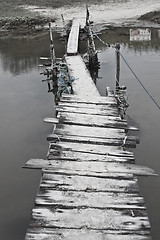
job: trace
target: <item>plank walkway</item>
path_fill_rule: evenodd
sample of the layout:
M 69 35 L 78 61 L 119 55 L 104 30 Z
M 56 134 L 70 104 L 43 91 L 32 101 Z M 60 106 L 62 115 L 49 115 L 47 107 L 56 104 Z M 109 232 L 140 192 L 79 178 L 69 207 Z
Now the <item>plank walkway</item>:
M 74 55 L 78 54 L 78 48 L 79 32 L 80 24 L 78 20 L 79 19 L 74 18 L 72 22 L 72 27 L 70 33 L 68 42 L 67 47 L 67 55 Z
M 82 61 L 81 56 L 67 56 L 67 61 L 71 75 L 77 78 L 73 85 L 74 95 L 63 95 L 57 107 L 57 119 L 47 118 L 44 121 L 53 124 L 53 133 L 48 135 L 49 147 L 48 153 L 46 159 L 30 159 L 25 166 L 27 168 L 42 168 L 42 176 L 34 207 L 32 211 L 32 219 L 25 238 L 27 240 L 116 240 L 151 240 L 150 231 L 150 225 L 143 197 L 140 194 L 136 175 L 146 176 L 156 175 L 153 170 L 143 166 L 135 165 L 134 155 L 127 147 L 134 147 L 138 141 L 137 137 L 126 137 L 127 122 L 119 117 L 115 97 L 101 97 L 98 92 Z

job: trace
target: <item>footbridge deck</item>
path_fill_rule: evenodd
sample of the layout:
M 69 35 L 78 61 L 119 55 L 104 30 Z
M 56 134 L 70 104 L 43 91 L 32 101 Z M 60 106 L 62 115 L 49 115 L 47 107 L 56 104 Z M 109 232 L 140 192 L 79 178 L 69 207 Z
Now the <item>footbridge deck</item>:
M 44 120 L 53 124 L 53 133 L 48 135 L 49 147 L 46 159 L 30 159 L 25 166 L 27 168 L 42 168 L 42 177 L 32 213 L 32 219 L 25 238 L 27 240 L 87 240 L 126 240 L 130 239 L 135 240 L 151 240 L 150 231 L 150 225 L 143 197 L 140 194 L 136 175 L 147 176 L 156 174 L 153 170 L 143 166 L 135 165 L 135 161 L 133 153 L 126 148 L 129 147 L 134 147 L 138 141 L 135 137 L 127 136 L 126 131 L 128 128 L 127 121 L 120 118 L 118 112 L 116 101 L 114 97 L 101 97 L 92 80 L 84 64 L 80 55 L 70 55 L 65 58 L 69 68 L 70 74 L 76 78 L 73 86 L 74 94 L 70 95 L 66 94 L 61 97 L 56 109 L 58 114 L 57 119 L 47 118 Z M 71 41 L 68 45 L 72 45 Z

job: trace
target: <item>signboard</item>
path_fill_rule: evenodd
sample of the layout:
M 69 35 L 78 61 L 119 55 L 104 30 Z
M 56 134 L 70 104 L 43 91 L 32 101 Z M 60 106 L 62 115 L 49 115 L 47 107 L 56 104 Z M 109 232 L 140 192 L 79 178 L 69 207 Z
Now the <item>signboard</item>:
M 149 29 L 130 29 L 130 41 L 151 41 L 151 30 Z

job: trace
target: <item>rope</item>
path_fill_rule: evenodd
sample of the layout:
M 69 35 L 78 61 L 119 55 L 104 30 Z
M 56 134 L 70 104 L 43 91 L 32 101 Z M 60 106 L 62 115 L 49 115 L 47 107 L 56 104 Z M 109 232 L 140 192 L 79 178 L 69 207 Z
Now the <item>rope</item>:
M 143 83 L 142 83 L 138 77 L 132 69 L 127 61 L 119 50 L 117 50 L 116 46 L 114 45 L 111 46 L 111 45 L 105 42 L 92 30 L 93 33 L 99 40 L 100 41 L 105 45 L 108 47 L 112 47 L 115 48 L 116 52 L 117 51 L 119 51 L 120 55 L 130 70 L 135 77 L 136 79 L 145 91 L 150 98 L 159 109 L 160 111 L 160 106 L 156 101 L 154 98 L 146 88 Z
M 111 47 L 111 45 L 103 41 L 93 30 L 92 28 L 91 30 L 94 36 L 96 36 L 99 40 L 101 42 L 108 47 Z

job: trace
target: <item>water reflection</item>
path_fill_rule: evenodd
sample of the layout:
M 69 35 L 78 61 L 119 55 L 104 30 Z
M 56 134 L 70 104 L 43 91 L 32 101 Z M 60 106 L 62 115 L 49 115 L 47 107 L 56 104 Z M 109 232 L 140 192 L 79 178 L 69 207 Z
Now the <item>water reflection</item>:
M 38 68 L 39 61 L 39 57 L 42 56 L 48 56 L 50 55 L 48 47 L 50 42 L 49 37 L 47 32 L 46 34 L 32 38 L 18 39 L 20 38 L 14 39 L 0 39 L 0 52 L 2 63 L 3 70 L 11 72 L 14 76 L 27 72 L 35 68 Z M 58 42 L 59 36 L 59 35 L 56 31 L 54 34 L 54 39 L 56 47 L 57 55 L 57 56 L 62 55 L 63 55 L 64 51 L 64 45 L 62 42 Z
M 40 56 L 49 56 L 49 39 L 48 34 L 31 39 L 0 40 L 0 71 L 1 75 L 0 88 L 1 92 L 0 97 L 1 108 L 0 109 L 1 123 L 0 121 L 1 132 L 0 147 L 1 145 L 0 158 L 0 173 L 1 179 L 0 184 L 0 188 L 3 192 L 0 200 L 1 212 L 1 238 L 7 240 L 22 240 L 26 231 L 30 219 L 31 209 L 34 204 L 34 200 L 40 177 L 40 175 L 35 171 L 22 170 L 21 168 L 28 159 L 33 157 L 44 158 L 47 150 L 46 136 L 52 131 L 52 127 L 43 124 L 43 118 L 54 115 L 53 97 L 52 94 L 46 94 L 47 86 L 42 83 L 39 74 L 38 65 Z M 152 167 L 160 173 L 159 158 L 159 113 L 145 96 L 143 92 L 135 83 L 132 76 L 128 72 L 122 65 L 122 81 L 131 93 L 129 97 L 131 101 L 129 112 L 130 117 L 138 122 L 141 130 L 141 142 L 136 151 L 136 158 L 139 164 Z M 119 42 L 123 45 L 122 48 L 139 75 L 143 76 L 144 81 L 155 96 L 159 99 L 159 69 L 158 60 L 160 47 L 159 40 L 159 30 L 151 28 L 152 38 L 150 42 L 130 42 L 129 32 L 129 28 L 111 28 L 101 33 L 101 38 L 105 41 L 112 44 Z M 147 203 L 149 214 L 153 228 L 153 240 L 159 240 L 159 201 L 160 197 L 158 192 L 160 181 L 158 177 L 156 180 L 150 179 L 143 179 L 142 186 L 143 194 Z M 101 94 L 105 96 L 106 85 L 111 86 L 115 84 L 115 57 L 113 49 L 106 49 L 102 43 L 95 39 L 96 48 L 102 50 L 99 54 L 99 59 L 101 63 L 101 69 L 99 69 L 99 75 L 103 78 L 96 83 Z M 63 43 L 59 42 L 59 35 L 54 32 L 56 55 L 58 57 L 63 57 L 65 47 Z M 148 53 L 148 58 L 145 57 Z M 150 187 L 148 192 L 148 185 Z
M 123 61 L 121 61 L 121 76 L 120 83 L 128 87 L 129 101 L 130 106 L 127 112 L 130 118 L 135 120 L 140 129 L 140 143 L 134 151 L 137 164 L 148 166 L 156 170 L 156 172 L 160 174 L 160 164 L 159 160 L 160 155 L 159 150 L 159 142 L 160 130 L 159 125 L 160 111 L 154 104 L 146 94 L 143 89 L 135 79 L 128 69 Z M 130 42 L 129 29 L 116 29 L 111 29 L 101 35 L 101 38 L 105 41 L 114 44 L 119 41 L 121 44 L 121 51 L 134 71 L 159 104 L 160 104 L 159 91 L 160 93 L 159 78 L 160 73 L 159 64 L 160 46 L 157 29 L 151 29 L 152 38 L 150 42 Z M 152 240 L 159 240 L 160 204 L 160 194 L 158 190 L 160 185 L 160 177 L 156 178 L 142 178 L 139 184 L 141 193 L 144 197 L 146 203 L 152 229 Z M 97 86 L 101 94 L 105 96 L 105 89 L 106 85 L 111 87 L 111 89 L 115 89 L 115 59 L 114 50 L 110 48 L 106 49 L 97 39 L 96 44 L 101 50 L 99 57 L 101 64 L 100 74 L 102 78 L 101 82 L 97 82 Z
M 50 55 L 48 47 L 49 45 L 49 38 L 48 33 L 44 34 L 44 35 L 30 39 L 0 39 L 0 53 L 2 62 L 2 66 L 4 71 L 8 71 L 15 76 L 26 72 L 26 73 L 32 69 L 37 68 L 39 63 L 39 56 L 48 56 Z M 157 50 L 160 48 L 159 46 L 160 30 L 154 29 L 148 30 L 148 36 L 145 36 L 149 39 L 152 35 L 150 42 L 147 41 L 142 44 L 138 44 L 137 42 L 130 39 L 130 28 L 111 28 L 106 31 L 107 34 L 103 35 L 103 40 L 109 43 L 114 43 L 118 42 L 122 43 L 135 51 L 147 51 L 151 49 Z M 56 57 L 62 57 L 65 51 L 65 47 L 63 42 L 59 42 L 59 35 L 54 31 L 54 38 L 56 53 Z M 95 39 L 96 43 L 96 48 L 100 48 L 100 49 L 104 47 L 102 43 L 97 39 Z M 80 45 L 80 50 L 84 51 L 85 44 L 82 42 Z M 143 36 L 139 36 L 140 38 Z
M 158 33 L 159 35 L 159 30 L 157 29 L 149 29 L 149 30 L 151 33 L 151 40 L 149 41 L 144 41 L 141 43 L 140 43 L 137 41 L 130 41 L 130 28 L 109 28 L 109 29 L 105 31 L 105 30 L 100 33 L 102 34 L 99 34 L 100 37 L 103 36 L 102 39 L 104 41 L 111 44 L 115 44 L 118 42 L 124 46 L 125 46 L 130 49 L 131 49 L 135 52 L 143 51 L 147 51 L 145 52 L 152 50 L 157 51 L 160 49 L 159 40 Z M 102 49 L 104 48 L 104 45 L 97 39 L 95 39 L 97 48 Z M 105 34 L 102 33 L 106 32 L 105 33 Z

